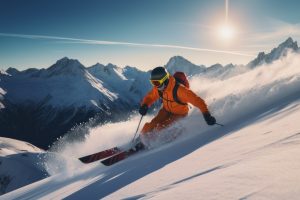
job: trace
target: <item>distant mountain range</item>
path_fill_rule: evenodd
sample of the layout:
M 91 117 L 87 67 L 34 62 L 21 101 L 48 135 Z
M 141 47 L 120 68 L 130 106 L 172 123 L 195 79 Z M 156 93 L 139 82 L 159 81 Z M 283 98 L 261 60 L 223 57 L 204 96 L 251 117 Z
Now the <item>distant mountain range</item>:
M 142 71 L 130 66 L 122 68 L 112 64 L 104 65 L 98 63 L 92 66 L 88 67 L 83 66 L 79 61 L 65 57 L 59 60 L 47 69 L 38 69 L 32 68 L 22 71 L 13 68 L 9 68 L 5 71 L 0 71 L 0 136 L 14 138 L 27 141 L 41 148 L 46 148 L 51 144 L 59 137 L 66 133 L 77 124 L 89 121 L 92 118 L 95 124 L 102 123 L 108 120 L 114 121 L 123 119 L 128 116 L 134 111 L 136 111 L 142 98 L 151 87 L 149 80 L 149 72 Z M 177 71 L 183 71 L 189 76 L 203 76 L 209 78 L 225 79 L 252 69 L 262 65 L 270 63 L 286 55 L 288 51 L 300 52 L 296 41 L 289 38 L 268 54 L 263 52 L 259 53 L 257 57 L 246 65 L 238 65 L 230 64 L 223 66 L 220 64 L 216 64 L 209 67 L 194 64 L 180 56 L 172 57 L 165 66 L 171 74 Z
M 127 116 L 138 107 L 138 104 L 144 94 L 150 87 L 148 79 L 148 73 L 144 72 L 132 67 L 127 67 L 123 69 L 111 64 L 106 66 L 99 64 L 86 68 L 79 61 L 67 58 L 63 58 L 47 69 L 29 69 L 22 71 L 12 68 L 7 69 L 6 72 L 0 75 L 1 80 L 0 84 L 1 92 L 0 129 L 1 136 L 10 137 L 30 142 L 40 147 L 45 148 L 75 125 L 83 122 L 87 122 L 90 118 L 95 118 L 97 122 L 122 119 Z

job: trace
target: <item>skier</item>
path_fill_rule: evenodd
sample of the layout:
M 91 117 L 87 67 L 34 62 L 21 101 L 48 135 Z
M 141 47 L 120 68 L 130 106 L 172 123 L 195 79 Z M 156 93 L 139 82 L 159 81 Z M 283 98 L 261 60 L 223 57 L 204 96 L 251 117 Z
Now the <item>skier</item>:
M 139 109 L 139 113 L 143 116 L 147 113 L 149 107 L 157 100 L 161 97 L 163 102 L 163 106 L 155 117 L 149 122 L 145 124 L 141 131 L 142 135 L 149 133 L 153 131 L 158 131 L 164 128 L 169 126 L 176 121 L 188 115 L 189 108 L 187 103 L 190 103 L 195 106 L 199 108 L 202 113 L 205 120 L 208 125 L 213 125 L 216 123 L 216 119 L 211 115 L 204 100 L 198 96 L 192 91 L 187 87 L 177 82 L 174 77 L 170 75 L 164 67 L 157 67 L 152 70 L 151 75 L 150 81 L 153 86 L 152 90 L 146 95 L 142 101 Z
M 139 109 L 139 113 L 143 116 L 147 113 L 149 107 L 157 100 L 161 98 L 163 102 L 163 106 L 155 117 L 149 122 L 145 124 L 141 131 L 142 136 L 150 136 L 148 133 L 158 131 L 170 125 L 176 121 L 188 115 L 189 108 L 187 103 L 190 103 L 200 109 L 207 124 L 212 125 L 216 124 L 216 120 L 210 113 L 204 100 L 198 96 L 192 91 L 189 89 L 189 85 L 185 75 L 181 72 L 177 72 L 172 76 L 168 73 L 166 69 L 162 67 L 158 67 L 152 70 L 150 81 L 153 86 L 152 90 L 145 96 Z M 141 150 L 145 149 L 147 145 L 145 145 L 140 136 L 134 140 L 134 146 L 127 150 L 122 150 L 116 147 L 79 158 L 84 163 L 88 163 L 107 158 L 101 161 L 103 165 L 109 166 L 123 160 Z M 141 123 L 142 118 L 140 120 Z

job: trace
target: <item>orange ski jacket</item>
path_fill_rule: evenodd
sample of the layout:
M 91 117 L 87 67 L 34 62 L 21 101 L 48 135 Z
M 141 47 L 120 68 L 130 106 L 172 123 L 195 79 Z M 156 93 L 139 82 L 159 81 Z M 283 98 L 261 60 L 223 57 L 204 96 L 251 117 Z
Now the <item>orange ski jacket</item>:
M 188 113 L 189 109 L 188 105 L 183 105 L 179 104 L 174 100 L 173 95 L 173 89 L 175 85 L 175 78 L 171 76 L 170 76 L 168 85 L 167 86 L 162 93 L 163 106 L 165 110 L 171 113 L 181 115 L 185 115 Z M 189 103 L 199 108 L 202 113 L 204 113 L 208 112 L 208 109 L 206 104 L 204 100 L 195 94 L 194 92 L 180 84 L 178 88 L 177 95 L 178 98 L 180 102 L 185 103 Z M 146 95 L 141 103 L 141 106 L 145 104 L 149 107 L 157 100 L 160 98 L 159 93 L 157 88 L 153 87 L 151 91 Z

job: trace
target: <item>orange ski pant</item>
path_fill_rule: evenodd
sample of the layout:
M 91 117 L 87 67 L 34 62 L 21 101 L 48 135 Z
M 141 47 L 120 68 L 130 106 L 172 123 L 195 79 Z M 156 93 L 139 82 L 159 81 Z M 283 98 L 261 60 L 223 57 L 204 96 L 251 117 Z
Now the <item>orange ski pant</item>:
M 184 115 L 177 115 L 169 112 L 162 108 L 154 118 L 149 122 L 145 124 L 141 131 L 142 134 L 144 134 L 148 133 L 152 131 L 158 131 L 162 129 L 167 127 L 176 121 L 186 116 L 188 114 Z

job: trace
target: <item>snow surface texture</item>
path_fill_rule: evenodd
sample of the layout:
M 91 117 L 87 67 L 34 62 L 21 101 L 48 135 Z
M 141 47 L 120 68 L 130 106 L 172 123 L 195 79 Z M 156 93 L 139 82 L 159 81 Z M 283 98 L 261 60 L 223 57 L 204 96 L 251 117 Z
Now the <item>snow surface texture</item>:
M 23 186 L 44 178 L 47 176 L 47 172 L 44 170 L 43 165 L 42 155 L 44 151 L 26 142 L 21 141 L 7 138 L 0 137 L 0 194 L 2 194 L 14 190 Z
M 188 117 L 182 120 L 176 125 L 160 132 L 161 135 L 167 135 L 178 130 L 183 130 L 184 134 L 172 143 L 161 145 L 164 141 L 158 139 L 150 144 L 151 150 L 132 157 L 111 167 L 106 167 L 98 163 L 87 165 L 81 164 L 76 158 L 117 145 L 126 145 L 132 138 L 139 119 L 138 115 L 125 122 L 107 124 L 90 130 L 90 134 L 82 141 L 69 140 L 65 137 L 53 147 L 62 158 L 51 154 L 45 164 L 49 172 L 52 176 L 4 195 L 1 199 L 141 199 L 197 199 L 205 197 L 205 199 L 297 199 L 300 194 L 299 155 L 300 128 L 299 124 L 300 110 L 300 54 L 291 53 L 273 63 L 261 66 L 237 76 L 220 80 L 211 80 L 195 76 L 191 82 L 192 89 L 206 100 L 212 113 L 220 123 L 225 123 L 225 127 L 214 126 L 210 127 L 206 125 L 198 109 L 193 109 Z M 149 121 L 152 116 L 148 116 L 143 122 Z

